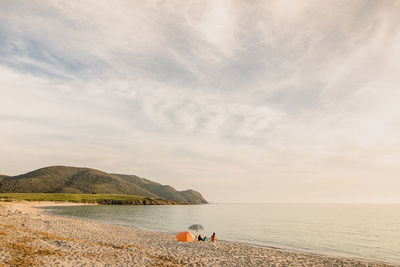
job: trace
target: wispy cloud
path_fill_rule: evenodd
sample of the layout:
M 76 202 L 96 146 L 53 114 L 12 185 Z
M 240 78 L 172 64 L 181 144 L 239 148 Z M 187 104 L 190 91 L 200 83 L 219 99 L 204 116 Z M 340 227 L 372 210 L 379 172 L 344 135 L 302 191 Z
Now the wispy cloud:
M 15 174 L 45 165 L 58 164 L 82 165 L 116 172 L 135 173 L 183 188 L 192 187 L 203 192 L 208 199 L 220 201 L 237 201 L 238 194 L 251 201 L 400 201 L 393 189 L 400 186 L 397 178 L 400 173 L 397 154 L 400 150 L 400 110 L 397 103 L 400 96 L 398 89 L 400 61 L 400 3 L 396 1 L 296 1 L 249 2 L 215 1 L 188 2 L 96 1 L 31 1 L 22 3 L 0 0 L 0 148 L 0 172 Z M 227 191 L 220 192 L 223 185 Z

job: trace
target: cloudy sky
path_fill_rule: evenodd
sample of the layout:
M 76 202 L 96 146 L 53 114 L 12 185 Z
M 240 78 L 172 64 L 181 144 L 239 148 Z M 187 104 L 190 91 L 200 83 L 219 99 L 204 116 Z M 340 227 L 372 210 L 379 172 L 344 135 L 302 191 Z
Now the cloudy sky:
M 96 0 L 74 1 L 28 1 L 0 0 L 0 173 L 14 175 L 49 165 L 85 166 L 111 172 L 134 174 L 182 189 L 192 188 L 201 192 L 208 200 L 218 202 L 400 202 L 400 0 L 345 1 L 337 0 L 315 1 L 102 1 Z

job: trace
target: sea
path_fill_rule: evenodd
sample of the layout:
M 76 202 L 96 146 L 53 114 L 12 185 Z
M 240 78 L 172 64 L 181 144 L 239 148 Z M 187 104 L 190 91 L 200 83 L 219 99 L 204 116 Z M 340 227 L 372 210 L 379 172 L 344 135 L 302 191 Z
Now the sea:
M 193 233 L 209 237 L 215 232 L 218 239 L 292 251 L 369 260 L 400 265 L 400 204 L 205 204 L 199 205 L 133 206 L 127 205 L 118 206 L 114 205 L 61 206 L 43 207 L 48 213 L 59 216 L 72 217 L 160 232 L 175 233 L 186 230 L 191 224 L 201 224 L 205 230 Z

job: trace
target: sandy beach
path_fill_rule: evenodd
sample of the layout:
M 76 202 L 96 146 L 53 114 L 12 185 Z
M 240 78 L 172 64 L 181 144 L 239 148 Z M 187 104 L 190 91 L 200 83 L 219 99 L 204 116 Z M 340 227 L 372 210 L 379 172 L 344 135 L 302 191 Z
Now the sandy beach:
M 44 214 L 42 210 L 34 208 L 38 206 L 65 205 L 71 205 L 70 203 L 34 202 L 0 202 L 0 266 L 392 266 L 387 264 L 362 261 L 356 259 L 338 258 L 298 253 L 274 249 L 265 248 L 230 242 L 206 242 L 180 243 L 175 240 L 174 235 L 140 230 L 126 227 L 87 221 L 78 219 L 57 217 Z

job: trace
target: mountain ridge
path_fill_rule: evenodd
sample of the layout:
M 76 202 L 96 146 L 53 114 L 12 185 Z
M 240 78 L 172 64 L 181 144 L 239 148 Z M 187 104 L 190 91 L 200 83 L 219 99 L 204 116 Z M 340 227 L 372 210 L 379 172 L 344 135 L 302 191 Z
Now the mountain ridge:
M 0 175 L 0 193 L 65 193 L 88 194 L 124 194 L 140 196 L 151 198 L 156 198 L 191 204 L 202 204 L 207 202 L 200 193 L 191 189 L 188 190 L 178 191 L 171 186 L 162 184 L 134 175 L 109 173 L 91 168 L 56 165 L 42 168 L 28 172 L 24 174 L 13 176 Z

